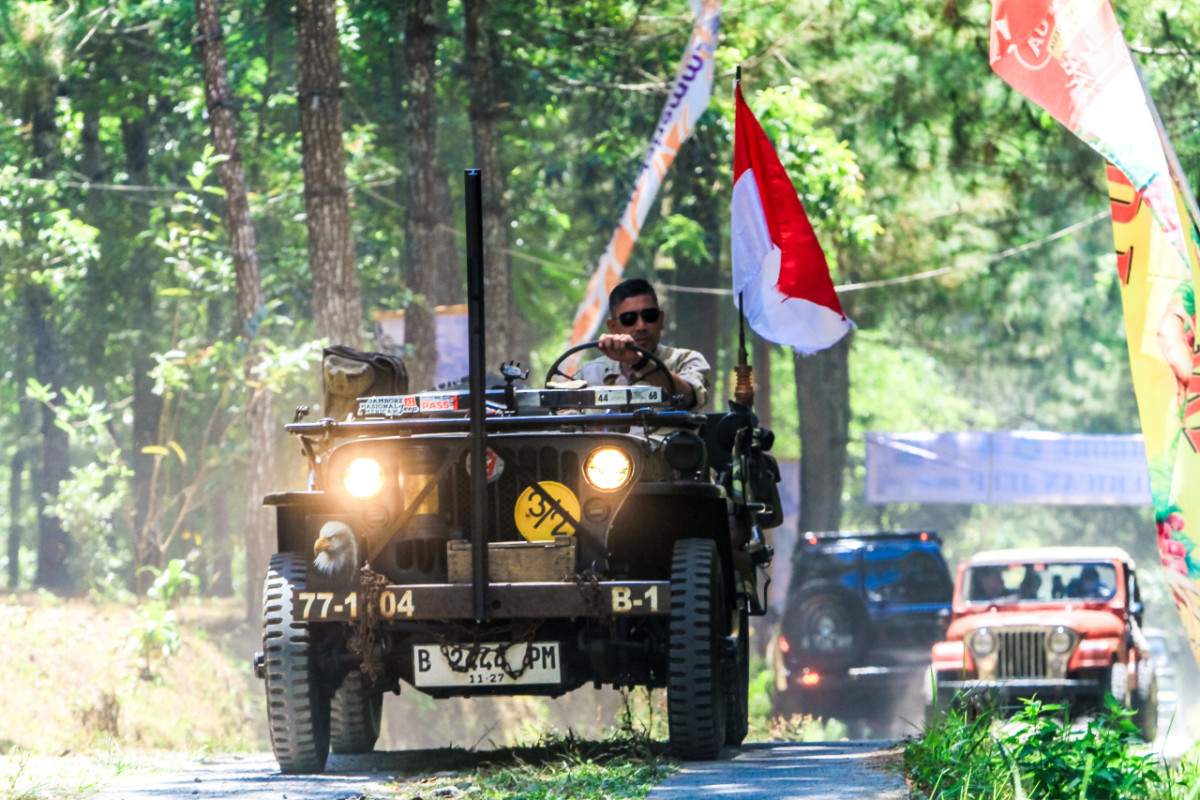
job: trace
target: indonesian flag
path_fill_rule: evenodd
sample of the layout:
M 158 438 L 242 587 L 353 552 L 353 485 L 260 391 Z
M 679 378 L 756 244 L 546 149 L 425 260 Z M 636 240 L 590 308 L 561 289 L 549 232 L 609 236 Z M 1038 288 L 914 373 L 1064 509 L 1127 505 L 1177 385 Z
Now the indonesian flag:
M 740 84 L 735 85 L 736 114 L 731 239 L 734 301 L 741 301 L 743 313 L 753 329 L 766 340 L 793 347 L 802 354 L 811 354 L 836 344 L 854 326 L 843 311 L 835 291 L 825 256 L 793 185 L 763 129 L 743 99 Z

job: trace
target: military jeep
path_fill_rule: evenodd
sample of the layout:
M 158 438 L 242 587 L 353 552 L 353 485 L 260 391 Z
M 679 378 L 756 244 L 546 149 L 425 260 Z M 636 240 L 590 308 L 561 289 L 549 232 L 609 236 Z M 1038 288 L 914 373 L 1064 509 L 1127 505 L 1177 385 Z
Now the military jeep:
M 482 260 L 472 254 L 468 236 L 468 282 L 471 373 L 465 387 L 408 393 L 401 363 L 339 347 L 326 354 L 325 408 L 338 408 L 339 417 L 297 418 L 286 430 L 297 438 L 311 469 L 310 489 L 269 494 L 264 501 L 277 510 L 278 543 L 264 586 L 263 647 L 255 669 L 264 680 L 274 755 L 284 773 L 321 772 L 330 753 L 368 753 L 378 740 L 383 695 L 406 684 L 430 696 L 559 695 L 583 686 L 666 688 L 671 749 L 682 759 L 708 759 L 747 736 L 748 617 L 767 611 L 765 568 L 772 556 L 762 530 L 782 523 L 771 432 L 760 427 L 749 403 L 730 401 L 727 412 L 689 413 L 655 386 L 588 386 L 562 373 L 563 360 L 594 347 L 594 341 L 566 351 L 537 386 L 513 363 L 489 379 L 482 367 Z

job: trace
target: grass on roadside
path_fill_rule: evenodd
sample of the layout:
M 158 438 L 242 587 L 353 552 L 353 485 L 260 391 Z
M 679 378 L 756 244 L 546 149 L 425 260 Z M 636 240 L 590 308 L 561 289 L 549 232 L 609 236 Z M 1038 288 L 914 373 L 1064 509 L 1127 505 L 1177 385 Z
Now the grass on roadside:
M 603 800 L 646 797 L 652 787 L 667 777 L 676 768 L 668 758 L 666 743 L 649 737 L 644 729 L 634 729 L 628 715 L 622 729 L 602 741 L 590 741 L 577 738 L 570 734 L 547 738 L 533 745 L 506 748 L 486 754 L 486 762 L 457 774 L 423 778 L 393 785 L 394 792 L 387 800 L 414 800 L 431 797 L 457 798 L 466 795 L 479 800 L 494 800 L 517 797 L 539 800 L 564 797 Z
M 924 736 L 909 743 L 904 754 L 905 769 L 921 799 L 942 800 L 1195 800 L 1200 793 L 1200 766 L 1193 756 L 1177 767 L 1168 767 L 1141 742 L 1130 711 L 1109 698 L 1108 705 L 1084 726 L 1073 725 L 1066 706 L 1028 701 L 1008 720 L 993 709 L 968 710 L 955 708 L 927 727 Z
M 159 753 L 132 755 L 123 751 L 116 742 L 109 740 L 107 750 L 96 748 L 89 752 L 66 755 L 50 755 L 15 749 L 0 756 L 0 800 L 75 800 L 85 798 L 110 785 L 115 779 L 138 774 L 149 774 L 177 768 L 189 761 L 189 756 Z

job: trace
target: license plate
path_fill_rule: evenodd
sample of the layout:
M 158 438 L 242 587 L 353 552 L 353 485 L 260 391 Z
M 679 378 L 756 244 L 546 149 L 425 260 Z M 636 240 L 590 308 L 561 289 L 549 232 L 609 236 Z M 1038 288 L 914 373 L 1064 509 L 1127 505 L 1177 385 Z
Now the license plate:
M 534 642 L 509 644 L 485 643 L 478 646 L 449 646 L 444 649 L 437 645 L 414 645 L 414 685 L 432 687 L 479 687 L 536 684 L 556 684 L 562 682 L 558 642 Z M 525 665 L 526 649 L 529 649 L 529 664 Z

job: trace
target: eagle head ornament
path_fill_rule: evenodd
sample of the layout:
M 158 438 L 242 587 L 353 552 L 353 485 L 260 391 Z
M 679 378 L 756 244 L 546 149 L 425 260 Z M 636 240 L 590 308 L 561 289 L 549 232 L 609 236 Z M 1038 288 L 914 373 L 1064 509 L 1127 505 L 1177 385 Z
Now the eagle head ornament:
M 358 541 L 353 531 L 345 522 L 329 521 L 323 525 L 314 545 L 314 566 L 319 572 L 330 576 L 351 574 L 358 568 Z

